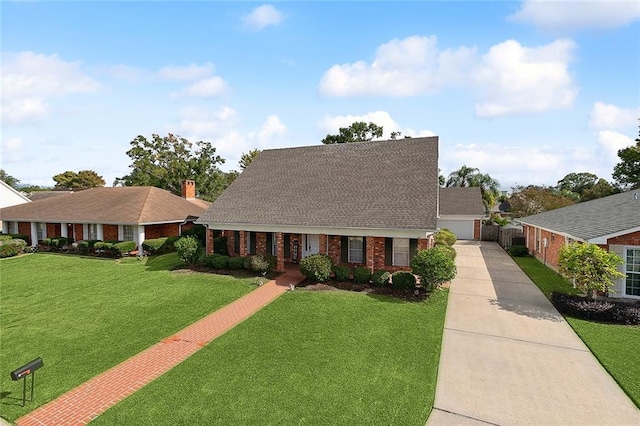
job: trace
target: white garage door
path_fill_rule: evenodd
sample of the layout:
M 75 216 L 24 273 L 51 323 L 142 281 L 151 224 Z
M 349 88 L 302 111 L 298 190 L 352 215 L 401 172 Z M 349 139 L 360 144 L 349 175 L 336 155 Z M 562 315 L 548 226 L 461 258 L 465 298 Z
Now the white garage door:
M 446 228 L 450 230 L 455 234 L 458 239 L 463 240 L 474 240 L 474 220 L 438 220 L 438 228 Z

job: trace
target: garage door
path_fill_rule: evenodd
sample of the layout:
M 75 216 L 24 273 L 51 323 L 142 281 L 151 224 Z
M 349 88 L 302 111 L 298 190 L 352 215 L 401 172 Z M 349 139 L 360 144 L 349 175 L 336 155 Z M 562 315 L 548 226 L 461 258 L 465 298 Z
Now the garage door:
M 455 234 L 458 239 L 463 240 L 474 240 L 474 224 L 473 220 L 438 220 L 438 228 L 446 228 L 450 230 Z

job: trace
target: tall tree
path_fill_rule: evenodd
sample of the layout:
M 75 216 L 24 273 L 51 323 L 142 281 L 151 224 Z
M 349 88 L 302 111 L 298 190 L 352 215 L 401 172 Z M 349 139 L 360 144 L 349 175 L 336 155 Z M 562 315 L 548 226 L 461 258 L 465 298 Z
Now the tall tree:
M 619 193 L 620 189 L 613 185 L 605 179 L 601 178 L 590 188 L 585 190 L 584 191 L 581 196 L 581 201 L 587 201 L 591 200 L 605 197 L 614 194 Z
M 371 122 L 367 123 L 363 122 L 354 122 L 348 127 L 340 128 L 338 135 L 332 135 L 328 134 L 322 141 L 323 144 L 349 143 L 366 141 L 370 141 L 376 138 L 381 138 L 383 135 L 383 127 Z
M 180 196 L 182 182 L 187 179 L 196 180 L 196 189 L 199 197 L 210 201 L 215 199 L 229 184 L 227 175 L 217 167 L 224 163 L 224 159 L 216 154 L 216 150 L 209 141 L 198 141 L 193 143 L 186 139 L 172 134 L 162 137 L 157 134 L 153 134 L 150 140 L 139 134 L 130 144 L 131 148 L 126 152 L 132 161 L 130 173 L 114 181 L 114 186 L 155 186 L 169 191 Z
M 618 151 L 618 156 L 621 160 L 614 168 L 613 177 L 622 188 L 629 189 L 636 189 L 640 188 L 640 129 L 639 131 L 639 137 L 635 140 L 636 144 Z
M 18 189 L 20 181 L 16 178 L 8 174 L 4 169 L 0 169 L 0 180 L 4 181 L 6 184 L 14 188 L 14 189 Z
M 511 207 L 510 211 L 513 217 L 523 217 L 575 204 L 575 202 L 569 197 L 560 193 L 556 188 L 550 187 L 530 185 L 531 186 L 519 186 L 512 188 L 512 194 L 509 199 L 509 203 Z
M 78 172 L 68 171 L 53 176 L 53 179 L 56 183 L 54 188 L 63 189 L 88 188 L 101 187 L 105 185 L 104 179 L 93 170 L 82 170 Z
M 447 187 L 465 187 L 472 186 L 473 177 L 479 172 L 478 168 L 469 167 L 464 164 L 460 169 L 453 172 L 449 174 L 446 184 Z
M 450 173 L 446 183 L 446 187 L 480 187 L 485 208 L 486 211 L 490 211 L 493 207 L 499 195 L 499 182 L 491 177 L 490 175 L 480 173 L 478 168 L 470 167 L 463 165 L 460 169 Z
M 257 149 L 252 149 L 254 150 L 251 150 L 246 153 L 242 153 L 239 163 L 240 168 L 243 170 L 261 153 L 261 150 Z
M 573 192 L 579 194 L 581 197 L 585 190 L 591 189 L 597 182 L 599 178 L 594 174 L 586 172 L 582 172 L 578 173 L 571 173 L 567 174 L 564 178 L 558 181 L 557 186 L 558 190 L 562 191 L 564 190 Z

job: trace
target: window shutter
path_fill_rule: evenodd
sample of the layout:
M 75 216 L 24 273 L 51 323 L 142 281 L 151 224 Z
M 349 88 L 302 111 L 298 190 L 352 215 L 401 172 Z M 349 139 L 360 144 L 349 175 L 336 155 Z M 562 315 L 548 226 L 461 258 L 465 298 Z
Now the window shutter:
M 291 256 L 290 238 L 290 234 L 285 234 L 283 235 L 284 253 L 284 257 L 286 258 L 290 258 Z
M 257 233 L 255 232 L 251 232 L 250 235 L 250 243 L 251 253 L 249 254 L 255 255 L 256 253 L 256 237 Z
M 417 246 L 418 240 L 416 239 L 410 239 L 410 243 L 409 258 L 409 262 L 410 264 L 417 251 Z
M 367 257 L 366 244 L 366 237 L 363 237 L 363 243 L 362 247 L 363 251 L 363 262 L 366 266 L 368 261 Z
M 348 263 L 348 250 L 349 252 L 348 243 L 348 237 L 346 236 L 342 236 L 341 239 L 341 262 L 344 263 Z
M 240 232 L 238 231 L 234 231 L 234 250 L 235 254 L 239 254 L 240 252 Z
M 392 266 L 393 262 L 393 238 L 385 238 L 385 266 Z
M 266 253 L 273 255 L 275 255 L 275 253 L 273 253 L 273 234 L 269 232 L 270 233 L 266 233 Z

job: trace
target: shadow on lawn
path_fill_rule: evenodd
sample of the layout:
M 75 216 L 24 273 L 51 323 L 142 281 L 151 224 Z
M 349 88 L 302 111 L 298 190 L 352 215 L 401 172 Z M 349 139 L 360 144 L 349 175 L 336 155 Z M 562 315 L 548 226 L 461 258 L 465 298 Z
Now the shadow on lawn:
M 0 392 L 0 404 L 2 405 L 17 406 L 22 406 L 22 396 L 19 397 L 9 396 L 13 393 L 9 391 L 2 391 L 4 392 Z

